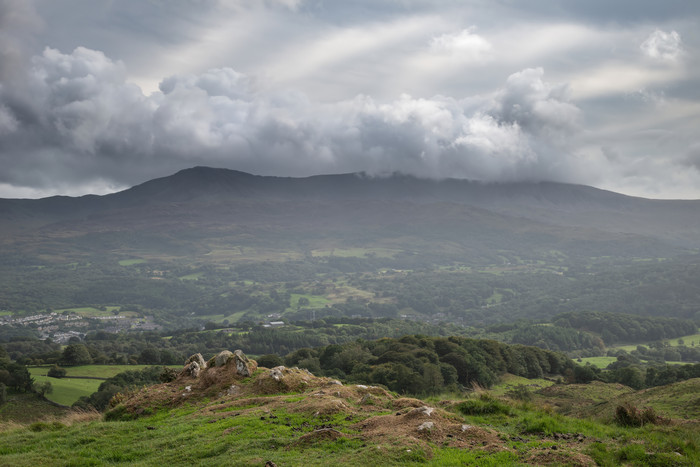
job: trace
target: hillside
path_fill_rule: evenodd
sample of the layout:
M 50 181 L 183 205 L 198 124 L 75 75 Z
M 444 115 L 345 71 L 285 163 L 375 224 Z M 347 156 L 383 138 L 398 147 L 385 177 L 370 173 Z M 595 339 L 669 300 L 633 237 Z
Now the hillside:
M 633 198 L 589 187 L 554 183 L 483 183 L 464 180 L 430 180 L 401 175 L 380 178 L 357 174 L 331 175 L 302 178 L 263 177 L 231 170 L 196 167 L 163 178 L 152 180 L 122 192 L 103 196 L 55 197 L 38 200 L 0 200 L 0 216 L 9 221 L 2 226 L 2 244 L 14 248 L 51 250 L 58 247 L 78 253 L 96 253 L 114 246 L 114 232 L 129 232 L 137 247 L 159 251 L 198 251 L 191 243 L 196 239 L 206 244 L 216 240 L 259 244 L 279 241 L 312 249 L 324 241 L 338 244 L 371 243 L 391 244 L 411 250 L 420 249 L 428 241 L 453 242 L 461 246 L 463 253 L 477 249 L 526 251 L 554 245 L 570 253 L 587 254 L 588 250 L 597 249 L 599 254 L 643 255 L 655 252 L 669 254 L 681 247 L 700 247 L 700 201 L 662 201 Z M 284 231 L 284 239 L 275 234 Z
M 11 465 L 61 465 L 68 457 L 78 464 L 120 463 L 130 465 L 197 464 L 274 465 L 278 466 L 323 465 L 570 465 L 657 464 L 692 465 L 700 459 L 697 430 L 678 424 L 626 428 L 611 424 L 562 416 L 517 399 L 496 398 L 484 392 L 466 398 L 424 401 L 392 393 L 374 386 L 344 384 L 329 378 L 319 378 L 300 368 L 260 368 L 239 351 L 226 351 L 206 362 L 196 355 L 169 382 L 117 396 L 102 421 L 86 416 L 37 422 L 23 427 L 14 425 L 0 429 L 0 463 Z

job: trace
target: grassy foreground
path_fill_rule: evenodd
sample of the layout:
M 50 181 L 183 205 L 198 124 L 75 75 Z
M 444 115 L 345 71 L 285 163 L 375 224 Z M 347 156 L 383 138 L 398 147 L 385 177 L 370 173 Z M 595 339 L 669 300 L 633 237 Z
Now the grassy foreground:
M 577 387 L 553 386 L 533 394 L 526 388 L 511 393 L 510 399 L 483 392 L 464 397 L 431 398 L 429 402 L 403 397 L 372 386 L 346 385 L 296 369 L 256 369 L 249 378 L 236 374 L 235 365 L 208 368 L 195 378 L 181 375 L 171 383 L 156 385 L 115 399 L 113 406 L 103 417 L 96 414 L 75 414 L 22 425 L 0 424 L 0 465 L 26 466 L 35 465 L 263 465 L 270 460 L 279 466 L 366 465 L 700 465 L 700 432 L 697 421 L 670 420 L 638 427 L 624 427 L 612 422 L 609 407 L 597 418 L 578 418 L 562 415 L 555 410 L 556 403 L 586 393 L 577 403 L 593 407 L 599 398 L 630 396 L 630 392 L 600 384 L 588 386 L 586 392 Z M 700 383 L 697 379 L 682 390 L 697 388 Z M 664 389 L 669 395 L 675 392 L 673 385 Z

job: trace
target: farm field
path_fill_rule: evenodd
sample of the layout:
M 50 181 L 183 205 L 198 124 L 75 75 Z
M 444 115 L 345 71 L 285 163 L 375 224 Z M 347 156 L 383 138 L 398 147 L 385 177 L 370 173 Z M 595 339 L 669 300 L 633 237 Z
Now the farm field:
M 51 366 L 32 367 L 28 368 L 36 383 L 50 382 L 54 390 L 45 397 L 53 402 L 63 405 L 70 406 L 81 397 L 89 395 L 97 391 L 102 381 L 123 372 L 140 370 L 153 365 L 82 365 L 84 366 L 66 367 L 67 373 L 65 378 L 53 378 L 46 375 Z M 172 368 L 181 368 L 178 364 Z

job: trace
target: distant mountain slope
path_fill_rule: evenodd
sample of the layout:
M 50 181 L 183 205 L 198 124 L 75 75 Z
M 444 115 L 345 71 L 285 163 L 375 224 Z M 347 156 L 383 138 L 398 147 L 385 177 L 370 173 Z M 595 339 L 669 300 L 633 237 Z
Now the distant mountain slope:
M 486 183 L 464 180 L 432 180 L 397 174 L 386 177 L 371 177 L 364 174 L 325 175 L 302 178 L 258 176 L 233 170 L 195 167 L 106 196 L 54 197 L 36 200 L 0 199 L 0 242 L 12 244 L 81 237 L 90 234 L 130 230 L 174 238 L 187 233 L 188 242 L 197 237 L 245 237 L 250 240 L 310 242 L 315 238 L 341 238 L 356 243 L 391 239 L 420 238 L 422 242 L 455 242 L 472 251 L 505 249 L 525 251 L 535 248 L 583 249 L 587 254 L 605 255 L 629 249 L 625 255 L 671 254 L 673 247 L 700 248 L 700 201 L 665 201 L 636 198 L 585 186 L 547 182 L 529 183 Z

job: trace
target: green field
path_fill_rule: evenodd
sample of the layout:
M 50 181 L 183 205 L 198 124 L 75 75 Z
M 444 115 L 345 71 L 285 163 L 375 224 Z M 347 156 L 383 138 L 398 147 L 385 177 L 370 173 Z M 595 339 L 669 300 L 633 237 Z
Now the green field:
M 363 258 L 371 256 L 375 256 L 381 258 L 392 258 L 402 250 L 400 250 L 385 248 L 333 248 L 331 249 L 316 249 L 312 251 L 312 256 L 317 257 L 339 257 L 348 258 L 350 257 Z
M 534 391 L 551 386 L 556 383 L 549 380 L 540 378 L 538 379 L 530 379 L 510 374 L 506 374 L 501 377 L 500 382 L 492 387 L 489 392 L 495 395 L 500 396 L 504 395 L 508 392 L 520 386 L 524 386 L 531 391 Z
M 588 363 L 598 368 L 605 368 L 613 362 L 617 361 L 617 357 L 588 357 L 587 358 L 583 358 L 575 360 L 580 364 L 584 365 Z
M 53 390 L 51 393 L 46 395 L 46 398 L 61 405 L 70 406 L 82 396 L 87 396 L 97 391 L 99 386 L 103 380 L 97 379 L 53 378 L 37 374 L 30 370 L 30 372 L 36 383 L 42 383 L 46 381 L 51 383 Z
M 85 317 L 114 316 L 114 311 L 119 309 L 119 306 L 106 306 L 104 311 L 97 308 L 91 307 L 81 307 L 67 308 L 55 310 L 57 313 L 68 312 L 72 312 Z
M 146 263 L 147 261 L 143 259 L 130 259 L 126 260 L 121 260 L 117 263 L 122 266 L 129 266 Z
M 45 375 L 50 367 L 46 366 L 38 367 L 30 367 L 29 370 L 36 383 L 51 382 L 54 391 L 46 396 L 48 399 L 59 404 L 70 406 L 82 396 L 88 396 L 97 390 L 103 380 L 125 371 L 135 371 L 140 370 L 153 365 L 82 365 L 84 366 L 66 367 L 67 373 L 65 378 L 52 378 Z M 83 379 L 78 377 L 100 378 L 98 379 Z M 180 368 L 179 364 L 173 368 Z
M 700 346 L 700 333 L 669 339 L 664 339 L 664 342 L 668 343 L 669 346 L 673 347 L 681 345 L 690 346 Z M 642 343 L 630 344 L 626 345 L 611 347 L 610 346 L 609 350 L 624 350 L 630 352 L 637 349 L 638 346 L 649 346 L 651 342 L 644 342 Z M 684 343 L 680 345 L 679 340 Z

